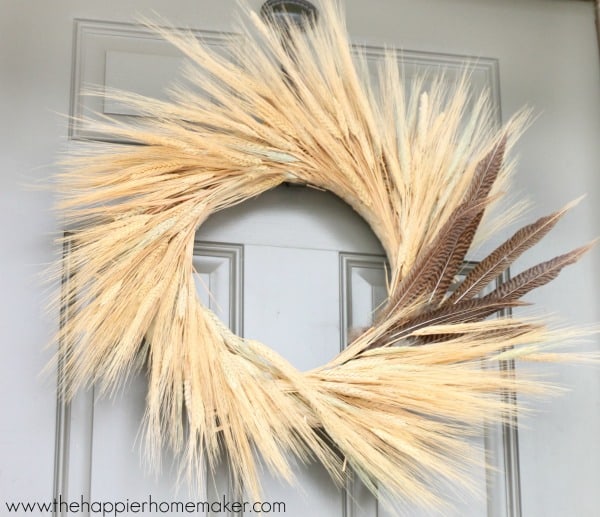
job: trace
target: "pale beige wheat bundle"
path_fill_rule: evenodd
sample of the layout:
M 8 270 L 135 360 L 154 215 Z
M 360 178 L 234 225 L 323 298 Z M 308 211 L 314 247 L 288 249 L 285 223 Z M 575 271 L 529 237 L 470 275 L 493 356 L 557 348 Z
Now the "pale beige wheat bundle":
M 487 98 L 470 99 L 466 77 L 452 88 L 439 79 L 428 89 L 417 79 L 408 97 L 400 75 L 397 55 L 390 51 L 378 70 L 378 85 L 371 84 L 365 58 L 353 53 L 336 3 L 324 1 L 320 20 L 304 33 L 290 26 L 286 45 L 277 29 L 250 12 L 251 29 L 232 41 L 230 55 L 220 56 L 186 33 L 157 29 L 188 57 L 187 86 L 174 90 L 168 102 L 123 93 L 118 96 L 146 117 L 137 125 L 98 123 L 96 129 L 111 139 L 134 142 L 130 144 L 92 144 L 72 158 L 58 182 L 62 197 L 58 208 L 71 232 L 65 239 L 71 247 L 65 262 L 72 276 L 62 297 L 70 312 L 57 337 L 67 345 L 65 386 L 69 396 L 86 384 L 96 383 L 103 392 L 112 392 L 129 373 L 147 362 L 149 381 L 146 413 L 148 456 L 158 464 L 163 446 L 172 447 L 192 475 L 217 464 L 221 442 L 227 450 L 236 482 L 258 495 L 257 452 L 274 472 L 291 481 L 290 453 L 301 460 L 319 459 L 340 485 L 352 469 L 376 495 L 382 488 L 428 507 L 442 504 L 430 485 L 437 479 L 469 485 L 466 469 L 471 454 L 465 438 L 480 431 L 484 421 L 511 421 L 515 409 L 500 393 L 544 391 L 544 386 L 497 368 L 481 368 L 505 359 L 543 359 L 543 342 L 556 338 L 541 321 L 488 317 L 517 305 L 526 292 L 547 282 L 588 249 L 584 247 L 527 270 L 485 296 L 476 296 L 520 255 L 552 229 L 566 209 L 527 225 L 489 255 L 448 295 L 479 229 L 478 240 L 491 237 L 479 228 L 485 210 L 505 192 L 513 163 L 504 158 L 523 127 L 524 115 L 518 115 L 497 131 Z M 265 345 L 233 335 L 197 298 L 192 265 L 193 235 L 210 214 L 246 200 L 284 182 L 295 182 L 327 189 L 346 201 L 367 221 L 383 245 L 389 262 L 389 297 L 375 324 L 355 339 L 337 358 L 313 371 L 300 372 Z

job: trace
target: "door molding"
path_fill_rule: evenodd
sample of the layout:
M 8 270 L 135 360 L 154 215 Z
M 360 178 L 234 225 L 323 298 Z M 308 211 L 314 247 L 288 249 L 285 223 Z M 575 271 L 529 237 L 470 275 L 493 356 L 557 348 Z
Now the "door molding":
M 83 94 L 91 87 L 101 92 L 113 88 L 122 89 L 158 98 L 165 98 L 170 83 L 181 78 L 182 57 L 175 48 L 145 26 L 137 24 L 85 19 L 76 19 L 74 23 L 74 33 L 70 103 L 70 120 L 69 137 L 74 140 L 112 140 L 89 130 L 88 125 L 94 113 L 109 116 L 122 121 L 138 116 L 124 105 L 99 95 L 90 96 Z M 450 83 L 459 78 L 465 70 L 469 71 L 471 84 L 475 93 L 488 90 L 497 123 L 501 122 L 499 63 L 498 58 L 405 49 L 398 51 L 400 66 L 407 83 L 417 75 L 443 72 Z M 233 33 L 194 29 L 192 33 L 215 51 L 223 52 L 228 41 L 237 36 Z M 354 54 L 363 54 L 369 63 L 376 63 L 384 57 L 386 49 L 380 46 L 353 44 Z M 164 68 L 168 69 L 170 73 L 164 73 Z

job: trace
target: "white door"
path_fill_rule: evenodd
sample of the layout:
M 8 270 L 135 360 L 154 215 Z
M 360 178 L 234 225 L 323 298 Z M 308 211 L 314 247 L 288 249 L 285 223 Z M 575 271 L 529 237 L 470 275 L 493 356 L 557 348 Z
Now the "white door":
M 302 371 L 313 368 L 332 358 L 344 345 L 353 329 L 368 325 L 374 308 L 385 298 L 384 258 L 380 244 L 361 218 L 335 196 L 308 188 L 282 186 L 251 201 L 213 216 L 198 232 L 194 258 L 200 296 L 236 333 L 265 342 Z M 163 472 L 158 478 L 146 472 L 140 445 L 140 426 L 144 412 L 146 381 L 144 375 L 135 376 L 113 400 L 96 399 L 93 392 L 82 394 L 62 412 L 63 432 L 58 447 L 55 492 L 65 499 L 122 503 L 155 503 L 144 515 L 164 515 L 172 503 L 242 501 L 248 497 L 230 492 L 226 463 L 198 494 L 190 494 L 185 486 L 177 487 L 177 467 L 166 454 Z M 132 89 L 160 96 L 165 80 L 177 67 L 177 54 L 139 27 L 91 21 L 77 23 L 74 96 L 85 83 L 96 83 Z M 384 517 L 389 513 L 357 482 L 340 489 L 332 484 L 323 468 L 316 464 L 297 468 L 297 484 L 290 487 L 265 472 L 263 476 L 264 502 L 292 516 Z M 480 496 L 447 493 L 456 510 L 440 514 L 480 517 L 513 515 L 504 475 L 475 469 L 472 476 Z M 440 65 L 456 69 L 460 56 L 408 53 L 406 59 L 409 72 Z M 493 429 L 479 440 L 482 458 L 504 467 L 502 430 Z M 134 116 L 126 107 L 96 99 L 75 103 L 75 114 L 83 114 L 88 107 L 118 117 Z M 497 62 L 481 58 L 474 69 L 473 79 L 495 91 L 497 83 Z M 433 515 L 411 507 L 408 502 L 399 502 L 405 516 Z M 73 137 L 88 136 L 85 124 L 74 125 Z M 381 49 L 370 48 L 369 55 L 374 62 L 381 56 Z M 209 43 L 219 47 L 219 34 L 210 34 Z M 219 515 L 217 504 L 206 515 Z

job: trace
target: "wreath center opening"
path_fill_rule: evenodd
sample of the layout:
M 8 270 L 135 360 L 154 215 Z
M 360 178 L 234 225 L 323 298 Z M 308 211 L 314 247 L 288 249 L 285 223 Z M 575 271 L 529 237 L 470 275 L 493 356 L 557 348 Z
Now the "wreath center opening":
M 336 356 L 354 334 L 371 323 L 373 310 L 385 299 L 385 255 L 382 246 L 368 225 L 350 206 L 333 194 L 307 187 L 284 184 L 243 203 L 212 215 L 198 230 L 195 241 L 194 264 L 199 297 L 236 335 L 264 342 L 301 371 L 320 366 Z

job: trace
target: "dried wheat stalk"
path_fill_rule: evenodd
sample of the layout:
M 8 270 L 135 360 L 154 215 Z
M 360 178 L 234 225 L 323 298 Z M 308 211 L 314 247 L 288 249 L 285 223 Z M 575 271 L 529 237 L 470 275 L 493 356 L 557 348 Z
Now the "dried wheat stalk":
M 543 360 L 543 343 L 556 337 L 542 321 L 487 317 L 499 310 L 514 307 L 529 290 L 548 282 L 589 248 L 583 247 L 527 270 L 481 299 L 476 294 L 554 226 L 567 208 L 524 227 L 482 261 L 450 296 L 445 295 L 474 240 L 491 236 L 479 227 L 484 213 L 506 188 L 513 164 L 505 158 L 527 118 L 521 113 L 496 131 L 485 95 L 470 102 L 466 77 L 450 91 L 441 79 L 427 91 L 418 79 L 407 96 L 399 71 L 397 55 L 390 51 L 379 69 L 378 87 L 370 83 L 364 56 L 352 54 L 343 21 L 335 2 L 324 2 L 322 20 L 304 35 L 292 26 L 288 31 L 291 44 L 283 45 L 278 32 L 252 12 L 242 43 L 231 41 L 232 58 L 216 55 L 188 34 L 156 28 L 188 57 L 188 85 L 173 91 L 168 103 L 123 93 L 117 97 L 148 116 L 136 127 L 105 122 L 95 127 L 111 137 L 141 144 L 91 144 L 70 160 L 58 183 L 62 195 L 59 208 L 67 226 L 77 228 L 66 238 L 72 249 L 66 260 L 73 277 L 63 298 L 72 311 L 58 338 L 68 344 L 66 387 L 69 394 L 92 382 L 108 393 L 146 360 L 148 366 L 147 427 L 148 456 L 158 464 L 165 443 L 180 455 L 192 475 L 206 462 L 213 469 L 223 441 L 237 480 L 254 494 L 260 493 L 255 450 L 275 473 L 292 480 L 289 452 L 304 460 L 317 457 L 340 484 L 350 466 L 376 494 L 381 486 L 429 508 L 442 504 L 428 483 L 437 478 L 468 485 L 464 467 L 470 456 L 464 437 L 480 430 L 483 422 L 510 419 L 515 409 L 497 395 L 505 391 L 544 392 L 544 385 L 480 365 L 508 358 Z M 336 358 L 314 371 L 299 372 L 265 345 L 233 335 L 198 300 L 192 276 L 192 243 L 197 228 L 210 215 L 288 181 L 321 187 L 344 199 L 368 222 L 385 249 L 390 264 L 389 299 L 378 320 Z

